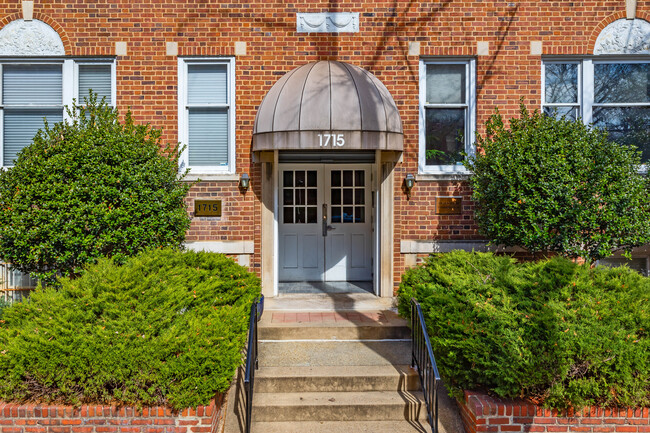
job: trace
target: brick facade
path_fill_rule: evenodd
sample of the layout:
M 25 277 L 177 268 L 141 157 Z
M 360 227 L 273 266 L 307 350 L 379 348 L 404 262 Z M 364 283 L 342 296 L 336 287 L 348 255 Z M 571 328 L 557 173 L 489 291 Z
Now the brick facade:
M 466 391 L 464 398 L 459 404 L 464 425 L 467 433 L 488 432 L 642 432 L 650 432 L 650 417 L 648 408 L 618 409 L 590 407 L 579 411 L 569 410 L 565 411 L 549 410 L 521 401 L 511 401 L 494 398 L 484 394 Z
M 167 408 L 161 407 L 143 408 L 104 406 L 85 406 L 76 407 L 53 405 L 8 404 L 0 402 L 0 433 L 219 433 L 223 432 L 225 411 L 224 394 L 220 394 L 209 405 L 183 410 L 176 413 Z
M 219 1 L 196 2 L 173 0 L 86 2 L 79 0 L 34 1 L 34 18 L 47 23 L 61 35 L 67 57 L 114 56 L 116 43 L 126 43 L 127 54 L 116 58 L 116 105 L 121 110 L 131 109 L 135 119 L 164 129 L 163 142 L 178 142 L 178 57 L 166 55 L 166 43 L 177 42 L 179 56 L 235 56 L 235 42 L 246 42 L 246 55 L 236 55 L 236 174 L 250 173 L 252 189 L 242 193 L 235 179 L 198 182 L 189 194 L 188 203 L 197 197 L 219 198 L 224 202 L 222 218 L 194 218 L 187 241 L 252 241 L 256 245 L 249 259 L 251 268 L 260 273 L 261 211 L 261 164 L 255 162 L 251 150 L 252 133 L 257 109 L 268 90 L 283 74 L 306 63 L 321 60 L 341 60 L 369 70 L 384 83 L 397 103 L 404 129 L 404 153 L 394 175 L 394 282 L 396 286 L 405 267 L 405 257 L 400 251 L 401 240 L 479 240 L 472 216 L 471 192 L 464 182 L 420 178 L 409 201 L 401 186 L 406 173 L 418 173 L 419 119 L 419 59 L 428 56 L 468 56 L 476 59 L 476 121 L 478 131 L 497 106 L 507 118 L 517 113 L 520 99 L 533 109 L 541 106 L 541 55 L 531 55 L 531 42 L 542 43 L 542 55 L 591 55 L 599 32 L 608 24 L 625 16 L 624 0 L 564 1 L 461 1 L 439 2 L 394 0 L 388 1 L 299 1 L 293 2 L 260 0 L 223 2 Z M 360 12 L 359 33 L 329 34 L 296 33 L 296 12 Z M 434 215 L 431 207 L 436 196 L 463 196 L 462 215 Z M 0 5 L 0 27 L 22 17 L 20 0 L 9 0 Z M 636 17 L 650 20 L 650 0 L 638 0 Z M 409 55 L 410 42 L 419 42 L 419 55 Z M 488 43 L 488 55 L 478 55 L 478 43 Z

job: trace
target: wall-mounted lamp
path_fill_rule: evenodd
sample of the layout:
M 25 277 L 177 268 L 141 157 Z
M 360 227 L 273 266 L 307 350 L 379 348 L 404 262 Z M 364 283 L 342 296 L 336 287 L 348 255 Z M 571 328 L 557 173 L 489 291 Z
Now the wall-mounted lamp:
M 415 184 L 415 178 L 412 173 L 408 173 L 404 181 L 405 189 L 406 189 L 407 199 L 410 200 L 411 196 L 411 191 Z
M 250 187 L 250 178 L 248 174 L 247 173 L 243 173 L 240 178 L 239 186 L 245 191 Z

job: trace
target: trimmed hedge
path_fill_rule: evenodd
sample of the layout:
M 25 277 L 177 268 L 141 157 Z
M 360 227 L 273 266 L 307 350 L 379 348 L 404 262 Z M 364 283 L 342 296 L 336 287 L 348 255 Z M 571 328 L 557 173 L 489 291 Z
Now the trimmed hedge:
M 0 401 L 30 401 L 66 404 L 118 404 L 142 406 L 167 405 L 176 409 L 208 404 L 215 394 L 228 388 L 237 367 L 242 362 L 242 350 L 245 344 L 250 306 L 260 293 L 260 282 L 258 278 L 223 255 L 158 249 L 128 259 L 122 267 L 107 258 L 90 267 L 77 280 L 61 279 L 61 289 L 38 289 L 25 301 L 4 310 L 4 321 L 0 324 Z
M 534 403 L 556 408 L 593 406 L 646 407 L 650 404 L 650 337 L 650 279 L 626 268 L 588 267 L 558 257 L 541 262 L 517 264 L 512 258 L 485 253 L 455 252 L 430 256 L 424 264 L 405 272 L 398 292 L 400 314 L 408 316 L 411 296 L 421 303 L 439 369 L 447 384 L 457 393 L 461 390 L 482 390 L 507 398 L 524 398 Z

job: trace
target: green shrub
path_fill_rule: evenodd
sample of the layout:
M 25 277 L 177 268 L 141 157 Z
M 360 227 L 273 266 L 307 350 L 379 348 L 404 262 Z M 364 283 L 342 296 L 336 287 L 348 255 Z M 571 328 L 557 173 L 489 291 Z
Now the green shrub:
M 0 319 L 2 319 L 4 309 L 8 307 L 9 305 L 10 304 L 3 299 L 5 298 L 0 297 Z
M 61 279 L 61 289 L 36 289 L 28 302 L 18 303 L 4 311 L 4 322 L 0 324 L 0 400 L 51 402 L 76 405 L 84 403 L 112 403 L 145 406 L 165 404 L 177 409 L 208 403 L 215 393 L 227 390 L 237 366 L 241 363 L 251 303 L 260 295 L 260 283 L 258 278 L 223 255 L 210 253 L 179 252 L 168 249 L 158 249 L 130 258 L 121 267 L 108 259 L 101 259 L 76 279 Z
M 75 105 L 67 111 L 72 121 L 48 125 L 39 131 L 31 144 L 20 152 L 13 168 L 0 171 L 0 258 L 22 272 L 30 273 L 46 283 L 52 283 L 57 275 L 76 276 L 86 264 L 95 262 L 99 257 L 116 257 L 119 261 L 147 248 L 181 245 L 190 222 L 183 202 L 190 184 L 182 182 L 178 172 L 178 150 L 161 148 L 160 131 L 147 125 L 136 125 L 129 111 L 122 122 L 117 110 L 91 96 L 85 106 Z
M 512 118 L 508 129 L 498 111 L 487 121 L 485 136 L 477 135 L 477 147 L 482 150 L 467 160 L 466 165 L 474 173 L 470 180 L 476 205 L 475 217 L 481 233 L 497 245 L 521 246 L 533 253 L 553 252 L 569 257 L 583 257 L 591 261 L 611 255 L 614 250 L 630 250 L 634 247 L 650 243 L 650 199 L 648 179 L 639 173 L 641 166 L 640 154 L 634 147 L 609 141 L 606 132 L 584 125 L 582 121 L 544 115 L 537 111 L 530 114 L 522 104 L 519 118 Z
M 506 398 L 520 397 L 555 408 L 578 407 L 589 405 L 637 407 L 650 405 L 650 345 L 650 279 L 626 268 L 589 267 L 558 257 L 541 262 L 516 264 L 512 258 L 490 254 L 455 251 L 429 257 L 424 264 L 405 272 L 398 292 L 400 314 L 409 315 L 409 300 L 414 296 L 421 304 L 439 369 L 447 384 L 456 389 L 482 389 Z

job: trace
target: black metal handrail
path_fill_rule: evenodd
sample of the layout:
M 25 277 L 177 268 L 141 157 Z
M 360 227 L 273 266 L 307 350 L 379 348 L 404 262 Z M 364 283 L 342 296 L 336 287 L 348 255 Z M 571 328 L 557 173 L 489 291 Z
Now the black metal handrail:
M 412 297 L 411 304 L 412 355 L 412 361 L 411 366 L 417 369 L 425 401 L 428 418 L 433 433 L 438 433 L 438 389 L 441 378 L 438 371 L 420 304 Z
M 263 300 L 263 295 L 259 300 L 254 302 L 251 306 L 249 325 L 248 344 L 247 349 L 244 385 L 246 402 L 245 425 L 245 432 L 250 433 L 251 429 L 252 407 L 254 385 L 255 371 L 259 368 L 258 361 L 258 328 L 257 323 L 260 319 L 263 311 Z

